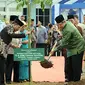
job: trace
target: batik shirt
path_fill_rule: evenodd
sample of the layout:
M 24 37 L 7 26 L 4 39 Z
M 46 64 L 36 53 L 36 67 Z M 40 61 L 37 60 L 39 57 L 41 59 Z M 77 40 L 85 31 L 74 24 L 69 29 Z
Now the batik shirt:
M 7 45 L 7 44 L 3 42 L 3 38 L 2 40 L 0 35 L 0 54 L 3 54 L 4 58 L 8 58 L 7 57 L 9 46 L 10 44 Z M 8 34 L 12 34 L 13 33 L 13 29 L 12 25 L 9 25 L 7 26 L 3 29 L 7 29 Z

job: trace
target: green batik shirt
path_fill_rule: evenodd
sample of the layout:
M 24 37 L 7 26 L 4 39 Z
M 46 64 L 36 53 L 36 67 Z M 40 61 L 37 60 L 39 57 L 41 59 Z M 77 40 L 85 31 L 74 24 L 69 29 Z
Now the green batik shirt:
M 63 37 L 58 43 L 58 45 L 54 50 L 54 51 L 57 50 L 64 48 L 68 49 L 67 50 L 67 57 L 69 57 L 73 55 L 77 55 L 75 54 L 80 53 L 85 50 L 85 41 L 77 29 L 71 22 L 67 21 L 62 31 L 61 30 Z

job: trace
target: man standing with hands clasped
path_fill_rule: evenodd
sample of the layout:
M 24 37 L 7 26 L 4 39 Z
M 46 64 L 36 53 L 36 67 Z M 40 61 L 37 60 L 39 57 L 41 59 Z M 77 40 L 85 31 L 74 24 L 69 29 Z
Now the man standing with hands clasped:
M 79 81 L 81 77 L 82 65 L 82 61 L 83 55 L 85 48 L 85 41 L 77 29 L 71 22 L 67 21 L 65 21 L 63 16 L 61 15 L 60 15 L 56 17 L 55 20 L 57 24 L 57 25 L 60 30 L 62 34 L 62 39 L 58 42 L 57 47 L 54 49 L 55 50 L 51 52 L 53 55 L 54 51 L 61 49 L 62 48 L 66 48 L 67 50 L 67 59 L 66 57 L 67 61 L 67 66 L 66 64 L 67 68 L 68 76 L 67 74 L 68 82 L 73 81 Z M 66 83 L 65 85 L 67 85 Z

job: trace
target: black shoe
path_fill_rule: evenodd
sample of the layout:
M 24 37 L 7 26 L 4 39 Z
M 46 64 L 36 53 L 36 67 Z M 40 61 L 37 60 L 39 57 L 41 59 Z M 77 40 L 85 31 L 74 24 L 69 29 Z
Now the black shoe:
M 11 81 L 8 81 L 5 83 L 10 84 L 11 84 Z
M 1 85 L 6 85 L 4 83 L 2 84 L 0 84 Z
M 69 82 L 69 80 L 67 79 L 65 79 L 65 82 Z
M 19 82 L 22 83 L 25 81 L 22 79 L 20 79 Z
M 29 79 L 26 79 L 27 82 L 29 82 Z
M 68 85 L 68 82 L 65 82 L 64 85 Z
M 18 83 L 21 81 L 17 80 L 12 81 Z

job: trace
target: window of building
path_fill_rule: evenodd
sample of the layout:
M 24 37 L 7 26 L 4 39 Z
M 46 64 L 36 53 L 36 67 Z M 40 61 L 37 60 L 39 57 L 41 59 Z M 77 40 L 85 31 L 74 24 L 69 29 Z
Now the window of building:
M 0 11 L 5 11 L 5 7 L 0 7 Z
M 36 8 L 36 25 L 39 19 L 39 21 L 41 21 L 44 26 L 48 26 L 47 25 L 50 21 L 50 8 L 46 8 L 43 13 L 42 9 L 38 8 Z M 27 8 L 23 8 L 23 15 L 25 16 L 25 20 L 27 20 Z
M 25 17 L 25 21 L 27 21 L 27 8 L 23 8 L 23 14 Z
M 39 21 L 37 20 L 41 21 L 44 26 L 45 26 L 49 23 L 50 19 L 50 9 L 45 9 L 43 13 L 42 9 L 36 9 L 36 23 Z
M 27 8 L 23 8 L 23 15 L 27 15 Z

